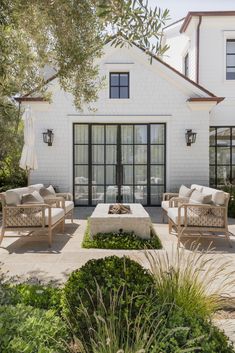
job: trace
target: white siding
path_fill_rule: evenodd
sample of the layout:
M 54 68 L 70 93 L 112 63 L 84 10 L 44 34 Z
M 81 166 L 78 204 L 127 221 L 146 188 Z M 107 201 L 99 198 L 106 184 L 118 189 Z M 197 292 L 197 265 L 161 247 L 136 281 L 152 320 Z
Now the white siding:
M 182 89 L 178 89 L 173 81 L 167 80 L 164 76 L 155 66 L 150 64 L 142 52 L 136 48 L 124 48 L 120 49 L 108 48 L 100 63 L 100 74 L 107 76 L 107 86 L 100 91 L 99 99 L 94 105 L 97 109 L 96 113 L 91 113 L 86 109 L 82 112 L 77 112 L 73 105 L 71 96 L 63 92 L 55 81 L 50 86 L 53 93 L 53 103 L 33 103 L 32 106 L 36 116 L 36 147 L 38 158 L 39 169 L 31 174 L 31 183 L 41 182 L 48 184 L 58 185 L 62 191 L 67 190 L 72 191 L 72 171 L 73 167 L 72 160 L 72 123 L 77 122 L 84 122 L 137 123 L 141 122 L 145 123 L 156 122 L 166 123 L 167 135 L 167 165 L 166 169 L 167 177 L 167 190 L 175 190 L 182 184 L 190 185 L 191 183 L 208 184 L 209 174 L 209 158 L 208 143 L 209 111 L 191 111 L 186 102 L 189 97 Z M 111 100 L 108 96 L 108 75 L 110 71 L 130 71 L 130 99 L 122 100 Z M 42 142 L 42 132 L 49 127 L 54 130 L 55 138 L 52 148 Z M 197 142 L 188 148 L 185 142 L 185 130 L 191 128 L 197 132 Z

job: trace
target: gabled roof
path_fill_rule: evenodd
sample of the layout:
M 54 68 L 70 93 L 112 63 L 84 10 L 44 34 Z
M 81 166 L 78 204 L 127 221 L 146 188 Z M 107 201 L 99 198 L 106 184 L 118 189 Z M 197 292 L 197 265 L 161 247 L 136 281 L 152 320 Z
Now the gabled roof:
M 181 77 L 181 78 L 189 83 L 209 96 L 210 97 L 204 97 L 207 101 L 215 101 L 218 103 L 225 99 L 223 98 L 225 97 L 218 97 L 208 90 L 194 81 L 190 79 L 170 65 L 162 60 L 157 56 L 153 53 L 148 53 L 153 59 L 157 61 L 171 72 Z M 29 96 L 37 92 L 38 88 L 34 88 L 36 89 L 32 91 L 23 96 L 15 98 L 15 100 L 19 102 L 26 101 L 43 101 L 45 100 L 41 97 L 31 97 Z M 57 78 L 57 74 L 55 74 L 51 77 L 46 81 L 45 80 L 45 85 Z M 144 48 L 139 45 L 135 43 L 132 44 L 139 49 L 144 52 L 146 52 L 145 48 Z M 106 43 L 107 46 L 111 40 Z M 203 97 L 200 97 L 199 99 L 202 99 Z
M 223 98 L 225 97 L 218 97 L 214 94 L 202 86 L 198 84 L 194 81 L 190 79 L 186 76 L 170 65 L 164 61 L 162 60 L 154 54 L 152 53 L 150 53 L 151 56 L 161 64 L 171 71 L 173 72 L 191 84 L 199 89 L 211 97 L 206 97 L 208 101 L 211 98 L 212 101 L 217 101 L 218 103 L 225 99 Z M 140 49 L 145 52 L 145 49 L 134 43 L 133 44 Z
M 186 16 L 182 25 L 180 29 L 180 33 L 181 33 L 185 32 L 192 18 L 192 17 L 197 16 L 197 17 L 200 16 L 235 16 L 235 11 L 202 11 L 196 12 L 198 11 L 191 11 L 193 12 L 188 12 L 187 16 Z

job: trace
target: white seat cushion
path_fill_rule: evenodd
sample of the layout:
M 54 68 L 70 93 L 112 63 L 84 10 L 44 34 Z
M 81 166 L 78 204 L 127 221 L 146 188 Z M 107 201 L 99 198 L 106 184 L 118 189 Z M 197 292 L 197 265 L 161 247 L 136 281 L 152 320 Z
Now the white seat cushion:
M 51 224 L 53 225 L 64 217 L 65 214 L 63 209 L 61 208 L 51 208 Z M 47 208 L 45 211 L 45 223 L 48 227 L 49 221 L 49 216 L 48 218 L 49 211 Z
M 168 211 L 169 205 L 169 201 L 162 201 L 161 206 L 165 211 Z
M 176 224 L 178 224 L 178 208 L 174 207 L 176 208 L 168 208 L 168 217 Z M 183 209 L 182 207 L 180 216 L 181 218 L 181 226 L 184 222 L 184 208 Z
M 65 212 L 66 214 L 74 208 L 74 202 L 72 201 L 65 201 Z

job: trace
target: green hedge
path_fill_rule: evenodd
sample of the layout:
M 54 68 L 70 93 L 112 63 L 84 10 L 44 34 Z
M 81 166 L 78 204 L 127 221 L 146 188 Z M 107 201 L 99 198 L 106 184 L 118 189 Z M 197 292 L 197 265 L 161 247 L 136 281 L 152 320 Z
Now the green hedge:
M 139 250 L 144 249 L 161 249 L 162 247 L 161 243 L 159 239 L 152 229 L 151 239 L 147 240 L 148 239 L 143 239 L 137 236 L 133 233 L 122 232 L 124 233 L 99 233 L 95 235 L 91 238 L 90 234 L 89 221 L 87 227 L 83 240 L 82 245 L 83 248 L 113 249 Z
M 46 310 L 34 308 L 30 306 L 26 306 L 22 304 L 17 304 L 16 306 L 10 305 L 4 305 L 0 306 L 0 341 L 1 353 L 64 353 L 69 352 L 62 341 L 63 340 L 69 342 L 69 337 L 65 323 L 57 316 L 53 310 L 46 311 Z
M 232 218 L 235 218 L 235 187 L 233 186 L 225 186 L 221 189 L 223 189 L 223 191 L 230 193 L 230 198 L 228 208 L 228 216 Z

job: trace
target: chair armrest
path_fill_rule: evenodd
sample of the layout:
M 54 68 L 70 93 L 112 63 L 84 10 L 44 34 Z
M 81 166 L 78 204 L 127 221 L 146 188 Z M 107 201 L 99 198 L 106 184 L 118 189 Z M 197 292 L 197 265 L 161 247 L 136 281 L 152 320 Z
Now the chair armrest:
M 67 192 L 68 193 L 56 193 L 56 197 L 59 196 L 57 197 L 62 197 L 66 200 L 71 201 L 73 201 L 73 195 L 72 194 Z
M 3 191 L 1 194 L 0 192 L 0 201 L 3 209 L 4 206 L 6 206 L 6 195 Z
M 168 201 L 173 197 L 177 197 L 180 195 L 177 193 L 163 193 L 163 201 Z
M 52 205 L 56 205 L 56 207 L 61 208 L 65 208 L 65 201 L 64 197 L 60 196 L 55 196 L 57 197 L 49 197 L 45 199 L 44 198 L 45 203 L 46 203 L 52 206 Z
M 178 207 L 182 204 L 187 204 L 188 199 L 184 197 L 173 197 L 171 198 L 170 198 L 169 202 L 169 206 L 170 208 L 174 207 Z

